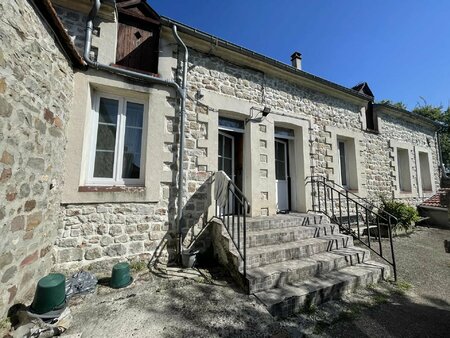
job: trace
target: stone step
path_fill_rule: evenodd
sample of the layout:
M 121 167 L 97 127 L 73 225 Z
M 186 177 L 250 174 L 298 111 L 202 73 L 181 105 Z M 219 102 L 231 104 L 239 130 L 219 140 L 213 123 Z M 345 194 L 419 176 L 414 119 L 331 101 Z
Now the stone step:
M 334 234 L 336 235 L 323 236 L 319 238 L 306 239 L 298 241 L 264 246 L 255 247 L 247 249 L 247 269 L 253 268 L 274 263 L 297 259 L 304 257 L 308 257 L 318 253 L 335 250 L 342 248 L 353 247 L 353 239 L 351 236 L 339 234 Z
M 366 225 L 362 226 L 360 224 L 359 231 L 359 235 L 362 236 L 367 236 L 367 227 Z M 352 225 L 350 229 L 357 237 L 358 234 L 358 228 L 356 225 Z M 369 225 L 370 232 L 372 233 L 373 230 L 371 229 L 376 229 L 379 227 L 376 225 Z
M 291 260 L 263 266 L 247 270 L 247 278 L 249 282 L 249 287 L 250 293 L 254 293 L 260 291 L 282 286 L 296 282 L 303 281 L 309 278 L 313 277 L 349 266 L 358 264 L 366 261 L 370 259 L 370 251 L 362 248 L 351 247 L 336 250 L 329 252 L 321 253 L 296 260 Z
M 319 237 L 329 235 L 338 234 L 339 232 L 338 226 L 333 224 L 320 224 L 318 225 L 296 226 L 295 227 L 279 228 L 266 230 L 250 231 L 247 232 L 247 244 L 249 248 L 254 247 L 284 243 Z
M 270 313 L 274 316 L 284 318 L 299 311 L 306 306 L 316 305 L 340 296 L 345 293 L 353 291 L 356 287 L 368 285 L 379 282 L 382 278 L 387 279 L 390 274 L 390 269 L 386 265 L 372 261 L 367 262 L 353 266 L 346 267 L 342 269 L 329 272 L 318 277 L 312 278 L 306 281 L 258 292 L 254 294 L 267 308 Z
M 316 225 L 320 224 L 329 223 L 328 219 L 326 216 L 319 214 L 309 214 L 294 213 L 290 214 L 281 214 L 273 216 L 265 217 L 261 217 L 249 218 L 246 220 L 247 224 L 247 231 L 254 231 L 276 229 L 294 227 L 305 225 Z

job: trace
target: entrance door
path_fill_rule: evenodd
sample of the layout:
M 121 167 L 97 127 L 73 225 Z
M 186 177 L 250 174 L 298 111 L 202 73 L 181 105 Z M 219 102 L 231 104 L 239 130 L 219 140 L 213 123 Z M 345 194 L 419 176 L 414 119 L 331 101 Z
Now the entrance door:
M 228 176 L 232 182 L 235 182 L 235 158 L 234 154 L 235 142 L 234 136 L 221 131 L 219 133 L 218 156 L 218 169 L 224 171 Z M 225 213 L 233 214 L 234 210 L 233 195 L 230 193 L 228 204 L 226 208 Z
M 277 211 L 289 211 L 289 203 L 288 172 L 288 160 L 287 141 L 275 139 L 275 151 L 276 181 Z
M 224 171 L 234 183 L 235 180 L 234 163 L 234 136 L 228 134 L 223 132 L 219 132 L 218 159 L 218 169 Z

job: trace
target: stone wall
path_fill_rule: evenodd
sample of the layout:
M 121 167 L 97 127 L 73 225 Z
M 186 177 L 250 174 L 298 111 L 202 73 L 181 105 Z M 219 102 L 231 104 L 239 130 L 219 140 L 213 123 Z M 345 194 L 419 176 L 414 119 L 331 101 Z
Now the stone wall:
M 73 93 L 73 71 L 59 48 L 55 43 L 50 32 L 26 0 L 0 1 L 0 117 L 0 223 L 1 227 L 0 250 L 0 316 L 15 302 L 30 302 L 37 281 L 49 271 L 53 264 L 52 249 L 56 236 L 56 228 L 61 221 L 60 200 L 63 181 L 65 130 Z
M 420 122 L 414 123 L 386 114 L 380 114 L 382 130 L 380 134 L 369 133 L 362 130 L 363 123 L 362 106 L 292 84 L 279 78 L 270 77 L 258 71 L 237 66 L 220 58 L 191 51 L 188 81 L 191 99 L 200 90 L 205 89 L 252 102 L 256 105 L 269 107 L 274 111 L 280 111 L 292 116 L 311 118 L 312 124 L 310 132 L 312 141 L 311 154 L 311 174 L 324 175 L 331 179 L 336 179 L 336 174 L 332 164 L 337 160 L 332 153 L 335 141 L 331 138 L 330 128 L 359 135 L 360 154 L 356 154 L 361 165 L 359 174 L 365 196 L 374 201 L 379 200 L 380 194 L 392 198 L 396 175 L 394 167 L 390 140 L 398 140 L 413 145 L 430 149 L 434 171 L 432 175 L 437 188 L 439 186 L 438 161 L 434 131 Z M 208 114 L 208 107 L 203 106 L 201 101 L 191 100 L 188 105 L 188 119 L 196 123 L 209 120 L 201 114 Z M 208 136 L 192 134 L 188 132 L 186 136 L 196 142 L 197 146 L 206 143 L 201 140 Z M 414 158 L 412 156 L 412 180 L 417 189 L 417 172 Z M 403 198 L 406 203 L 416 204 L 424 199 L 417 197 Z M 190 160 L 190 168 L 200 171 L 205 168 L 201 166 L 193 167 L 194 160 Z M 193 181 L 189 183 L 196 186 L 202 182 Z M 203 159 L 201 154 L 196 160 Z
M 57 263 L 62 267 L 69 269 L 84 265 L 126 257 L 130 258 L 141 255 L 155 252 L 168 230 L 167 213 L 167 208 L 158 207 L 156 203 L 117 203 L 113 204 L 103 204 L 69 205 L 65 207 L 63 222 L 64 226 L 60 226 L 58 230 L 57 251 Z
M 324 175 L 335 180 L 336 157 L 333 130 L 357 134 L 359 150 L 357 155 L 360 166 L 359 178 L 361 187 L 370 199 L 378 199 L 379 194 L 393 194 L 395 178 L 392 168 L 392 151 L 388 140 L 399 137 L 415 145 L 428 146 L 428 139 L 433 132 L 400 119 L 394 119 L 388 115 L 381 117 L 384 121 L 382 132 L 378 135 L 362 131 L 365 115 L 363 104 L 353 100 L 347 100 L 299 86 L 283 78 L 270 76 L 260 71 L 237 65 L 220 58 L 191 49 L 189 62 L 187 111 L 186 118 L 186 148 L 184 156 L 184 164 L 186 176 L 183 225 L 187 244 L 193 240 L 211 215 L 205 216 L 210 203 L 210 186 L 207 180 L 216 169 L 217 154 L 211 145 L 217 141 L 217 121 L 212 118 L 220 113 L 217 108 L 206 105 L 198 93 L 204 90 L 253 106 L 269 106 L 273 112 L 279 112 L 289 117 L 307 119 L 312 125 L 303 131 L 308 132 L 310 165 L 306 169 L 306 175 Z M 177 145 L 172 140 L 178 137 L 177 119 L 172 116 L 166 116 L 164 143 L 166 150 L 174 154 L 173 161 L 161 161 L 161 165 L 169 172 L 173 173 L 172 180 L 161 185 L 160 203 L 71 204 L 65 206 L 64 221 L 59 230 L 59 238 L 57 242 L 58 262 L 61 266 L 74 266 L 111 261 L 123 256 L 153 255 L 164 236 L 175 231 L 175 189 L 177 165 Z M 253 128 L 261 135 L 271 129 L 271 134 L 267 133 L 267 137 L 259 137 L 258 144 L 251 144 L 252 152 L 261 151 L 266 168 L 273 165 L 273 150 L 269 147 L 273 133 L 273 124 L 270 117 Z M 271 197 L 267 189 L 250 193 L 257 198 L 268 201 Z M 259 210 L 261 215 L 274 213 L 273 207 L 268 204 Z M 176 45 L 168 43 L 173 50 L 164 51 L 165 55 L 177 55 Z M 260 177 L 261 171 L 254 171 L 260 180 L 269 182 L 268 177 Z M 241 112 L 241 118 L 248 117 L 249 111 Z M 433 150 L 433 164 L 436 168 L 435 150 Z M 428 147 L 434 149 L 435 145 L 433 139 Z M 170 73 L 176 64 L 174 59 Z M 409 199 L 410 204 L 418 201 Z M 166 59 L 163 64 L 171 64 Z
M 378 165 L 377 169 L 384 174 L 377 179 L 391 180 L 391 190 L 397 188 L 396 179 L 397 175 L 396 164 L 393 160 L 393 147 L 389 146 L 389 141 L 396 141 L 410 145 L 414 147 L 420 147 L 430 151 L 433 171 L 431 173 L 436 189 L 440 186 L 439 163 L 436 138 L 435 132 L 431 129 L 426 127 L 419 121 L 415 123 L 404 120 L 385 113 L 381 113 L 382 125 L 382 132 L 381 137 L 383 140 L 383 149 L 388 150 L 382 153 L 386 155 L 383 157 L 384 165 Z M 396 198 L 410 204 L 415 205 L 434 194 L 427 194 L 419 196 L 418 178 L 419 172 L 417 166 L 418 160 L 413 152 L 410 156 L 411 169 L 412 191 L 415 192 L 415 196 L 402 197 L 397 196 Z M 382 191 L 379 187 L 375 186 L 373 192 L 388 194 L 391 191 Z

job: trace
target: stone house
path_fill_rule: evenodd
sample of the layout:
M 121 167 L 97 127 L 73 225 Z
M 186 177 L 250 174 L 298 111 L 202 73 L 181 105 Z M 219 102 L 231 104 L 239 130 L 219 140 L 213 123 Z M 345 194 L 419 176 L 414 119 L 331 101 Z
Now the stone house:
M 34 238 L 27 249 L 17 246 L 25 260 L 35 261 L 49 249 L 57 268 L 74 269 L 84 265 L 117 261 L 125 257 L 165 255 L 177 250 L 178 236 L 182 236 L 185 245 L 189 245 L 214 215 L 214 205 L 210 183 L 211 175 L 222 169 L 246 197 L 251 207 L 247 216 L 254 218 L 292 212 L 305 213 L 313 209 L 319 199 L 308 179 L 319 175 L 366 200 L 378 202 L 380 194 L 416 204 L 433 195 L 439 187 L 439 169 L 440 157 L 437 141 L 438 126 L 429 120 L 393 106 L 374 103 L 374 96 L 366 82 L 349 89 L 301 70 L 301 54 L 294 53 L 290 64 L 285 64 L 159 15 L 145 1 L 105 0 L 100 2 L 51 0 L 58 19 L 56 25 L 63 24 L 77 51 L 90 66 L 72 68 L 65 55 L 39 56 L 35 50 L 25 51 L 29 73 L 49 84 L 41 85 L 29 82 L 28 86 L 49 88 L 43 93 L 24 94 L 28 81 L 22 80 L 14 95 L 21 95 L 24 108 L 20 124 L 32 123 L 45 141 L 30 144 L 31 135 L 15 138 L 15 145 L 5 132 L 0 140 L 10 150 L 2 159 L 3 173 L 16 162 L 24 163 L 25 172 L 0 188 L 6 196 L 17 196 L 0 209 L 6 225 L 10 224 L 5 243 L 21 241 L 17 235 Z M 17 281 L 21 278 L 6 249 L 2 249 L 2 264 Z M 2 16 L 2 34 L 19 39 L 24 34 Z M 13 17 L 22 7 L 31 12 L 30 6 L 23 0 L 16 6 L 0 4 L 0 8 Z M 31 189 L 40 213 L 35 215 L 27 205 Z M 6 130 L 14 117 L 2 110 L 2 131 Z M 43 191 L 29 183 L 27 189 L 20 184 L 25 182 L 47 182 Z M 33 273 L 20 272 L 24 280 L 38 278 L 34 268 Z M 93 21 L 91 39 L 86 40 L 86 23 Z M 42 115 L 39 119 L 26 116 L 28 109 Z M 92 18 L 92 3 L 99 3 L 98 12 Z M 188 61 L 184 68 L 184 45 L 188 46 Z M 42 24 L 37 23 L 26 28 L 42 31 Z M 14 97 L 10 96 L 0 104 L 9 106 Z M 181 165 L 179 161 L 180 142 L 184 143 Z M 4 73 L 13 78 L 20 77 L 12 70 Z M 50 41 L 40 41 L 36 46 L 48 46 Z M 33 237 L 26 229 L 39 229 Z M 48 49 L 35 47 L 41 53 L 47 53 Z M 7 287 L 13 287 L 12 279 L 5 282 Z M 2 44 L 3 53 L 11 48 Z M 43 76 L 54 74 L 51 81 Z M 183 124 L 183 135 L 178 131 Z
M 287 65 L 158 15 L 145 2 L 129 5 L 128 1 L 117 1 L 117 14 L 106 2 L 96 24 L 100 36 L 92 36 L 93 57 L 101 63 L 158 75 L 162 79 L 177 79 L 181 74 L 183 53 L 172 34 L 172 26 L 176 24 L 181 37 L 189 49 L 186 110 L 184 166 L 184 210 L 185 226 L 189 227 L 202 221 L 207 207 L 198 192 L 213 172 L 224 170 L 244 193 L 251 205 L 250 216 L 269 216 L 285 210 L 305 212 L 312 208 L 311 187 L 304 183 L 308 176 L 323 175 L 341 184 L 362 197 L 377 200 L 381 193 L 414 204 L 432 195 L 439 184 L 439 157 L 436 141 L 436 126 L 430 121 L 393 106 L 374 104 L 374 98 L 367 84 L 349 89 L 301 71 L 301 55 L 293 55 L 295 66 Z M 116 256 L 152 253 L 171 227 L 176 227 L 177 165 L 179 109 L 175 90 L 160 84 L 145 85 L 116 74 L 90 68 L 86 71 L 76 73 L 73 112 L 69 127 L 62 207 L 65 215 L 56 244 L 58 262 L 62 264 L 86 262 Z M 141 143 L 132 145 L 135 169 L 129 182 L 122 179 L 118 164 L 127 159 L 125 154 L 107 155 L 95 139 L 104 127 L 99 120 L 100 105 L 114 102 L 122 114 L 127 114 L 123 105 L 139 105 L 140 118 L 137 136 Z M 84 43 L 84 29 L 87 11 L 85 5 L 53 0 L 59 15 L 82 54 Z M 125 127 L 121 125 L 122 131 L 120 142 L 128 142 Z M 263 117 L 265 107 L 271 113 Z M 138 53 L 147 53 L 145 58 Z

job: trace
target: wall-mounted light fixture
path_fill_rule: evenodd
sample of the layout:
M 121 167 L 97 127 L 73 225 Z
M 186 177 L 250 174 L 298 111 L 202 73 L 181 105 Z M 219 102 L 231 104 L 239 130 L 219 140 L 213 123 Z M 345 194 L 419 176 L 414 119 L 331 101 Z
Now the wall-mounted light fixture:
M 271 108 L 265 106 L 262 111 L 262 115 L 263 117 L 267 117 L 271 111 Z
M 246 119 L 245 120 L 245 124 L 252 120 L 256 120 L 256 119 L 260 113 L 261 115 L 261 117 L 257 120 L 260 121 L 261 121 L 270 114 L 272 108 L 265 106 L 264 107 L 261 111 L 261 109 L 256 107 L 252 107 L 250 110 L 250 117 Z M 259 112 L 254 116 L 253 117 L 253 112 L 255 110 Z

